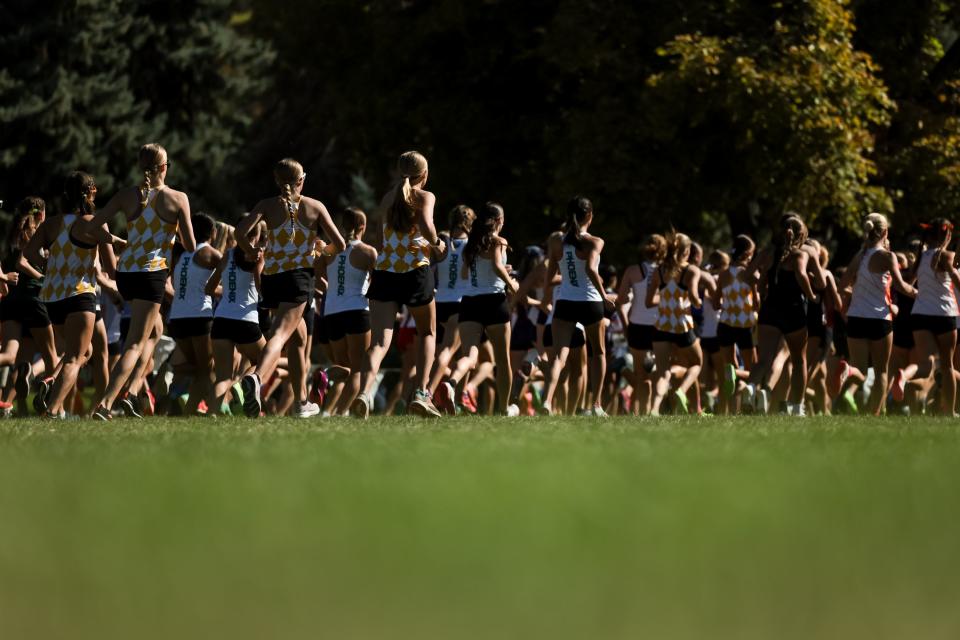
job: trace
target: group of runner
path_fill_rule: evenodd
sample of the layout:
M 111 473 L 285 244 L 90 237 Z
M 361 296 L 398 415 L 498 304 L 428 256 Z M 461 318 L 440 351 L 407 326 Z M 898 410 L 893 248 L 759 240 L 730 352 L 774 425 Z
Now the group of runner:
M 138 154 L 143 183 L 119 191 L 98 210 L 96 179 L 78 170 L 65 177 L 62 205 L 54 215 L 38 197 L 21 202 L 8 232 L 8 255 L 0 275 L 0 366 L 9 371 L 0 402 L 0 411 L 23 415 L 30 394 L 35 412 L 53 419 L 82 414 L 101 420 L 158 413 L 335 416 L 405 411 L 427 417 L 464 412 L 507 415 L 713 413 L 828 413 L 839 410 L 881 415 L 891 401 L 898 411 L 957 413 L 957 272 L 950 221 L 932 220 L 906 252 L 891 251 L 887 218 L 873 212 L 863 220 L 863 246 L 847 267 L 829 271 L 829 255 L 797 214 L 782 215 L 769 246 L 758 248 L 749 236 L 737 236 L 730 251 L 705 252 L 685 234 L 674 231 L 646 238 L 622 275 L 601 261 L 605 241 L 590 232 L 594 217 L 592 201 L 579 195 L 568 201 L 565 224 L 539 244 L 516 251 L 502 234 L 506 220 L 502 205 L 455 206 L 443 225 L 435 221 L 427 160 L 417 151 L 400 155 L 395 184 L 378 205 L 378 223 L 368 230 L 365 212 L 349 207 L 333 218 L 321 201 L 302 195 L 306 175 L 300 163 L 284 158 L 272 171 L 279 192 L 259 202 L 234 228 L 191 210 L 187 195 L 166 185 L 170 161 L 162 146 L 149 143 Z M 384 364 L 393 343 L 401 355 L 398 380 L 392 390 L 385 385 Z M 126 219 L 126 237 L 115 236 L 109 226 L 118 215 Z M 93 390 L 78 394 L 80 379 Z

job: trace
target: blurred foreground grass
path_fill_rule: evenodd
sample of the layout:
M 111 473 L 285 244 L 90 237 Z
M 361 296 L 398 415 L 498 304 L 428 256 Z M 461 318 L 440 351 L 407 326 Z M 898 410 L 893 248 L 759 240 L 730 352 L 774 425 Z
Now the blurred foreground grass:
M 433 423 L 402 419 L 300 421 L 284 420 L 164 420 L 61 423 L 14 421 L 0 423 L 0 638 L 328 637 L 333 638 L 905 638 L 958 638 L 960 629 L 960 426 L 948 420 L 827 418 L 802 421 L 777 418 L 631 420 L 466 418 Z

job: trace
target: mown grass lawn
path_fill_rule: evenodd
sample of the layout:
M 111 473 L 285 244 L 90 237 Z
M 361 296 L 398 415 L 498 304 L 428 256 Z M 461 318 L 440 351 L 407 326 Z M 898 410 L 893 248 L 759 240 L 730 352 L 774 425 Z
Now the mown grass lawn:
M 458 419 L 427 423 L 413 419 L 333 420 L 165 420 L 49 423 L 34 420 L 0 422 L 0 638 L 302 638 L 958 638 L 960 632 L 960 424 L 940 419 L 770 418 L 734 419 Z

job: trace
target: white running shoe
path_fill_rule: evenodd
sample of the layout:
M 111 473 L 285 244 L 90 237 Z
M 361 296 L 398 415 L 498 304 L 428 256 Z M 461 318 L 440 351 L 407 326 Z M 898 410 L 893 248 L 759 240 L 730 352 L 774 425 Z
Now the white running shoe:
M 741 408 L 741 412 L 745 414 L 751 414 L 756 413 L 756 389 L 753 384 L 747 383 L 742 392 Z
M 437 393 L 435 398 L 433 398 L 435 407 L 447 415 L 456 415 L 456 406 L 454 401 L 455 393 L 453 385 L 449 382 L 444 381 L 440 383 L 437 389 Z
M 756 401 L 756 413 L 763 415 L 767 415 L 769 411 L 769 391 L 762 388 L 755 393 Z
M 438 418 L 442 415 L 433 404 L 430 393 L 424 390 L 417 390 L 414 395 L 414 399 L 410 403 L 409 408 L 411 412 L 422 417 L 433 418 Z
M 294 417 L 299 418 L 308 418 L 316 416 L 320 414 L 320 409 L 317 404 L 309 401 L 306 401 L 301 403 L 299 407 L 294 412 Z
M 367 395 L 361 393 L 352 403 L 350 409 L 350 414 L 354 417 L 365 419 L 369 418 L 371 411 L 371 403 Z
M 506 415 L 508 417 L 518 417 L 520 414 L 520 410 L 518 405 L 514 404 L 510 404 L 507 408 Z
M 605 418 L 609 417 L 607 413 L 599 406 L 595 406 L 589 411 L 588 415 L 595 417 Z

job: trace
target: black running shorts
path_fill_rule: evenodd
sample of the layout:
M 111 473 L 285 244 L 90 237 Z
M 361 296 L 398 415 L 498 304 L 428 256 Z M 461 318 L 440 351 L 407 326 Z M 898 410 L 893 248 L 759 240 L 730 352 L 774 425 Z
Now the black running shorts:
M 245 344 L 256 343 L 261 339 L 262 335 L 259 323 L 233 319 L 223 318 L 214 318 L 213 321 L 210 334 L 213 340 L 227 340 L 237 344 Z
M 475 296 L 464 296 L 460 302 L 459 319 L 460 324 L 471 322 L 478 323 L 485 327 L 493 325 L 509 324 L 510 320 L 510 308 L 505 294 L 490 294 Z
M 186 339 L 197 337 L 210 335 L 212 324 L 212 318 L 208 317 L 194 317 L 190 318 L 184 318 L 170 319 L 167 324 L 168 334 L 175 339 Z
M 892 322 L 889 320 L 865 318 L 848 316 L 846 330 L 846 334 L 849 339 L 878 340 L 882 339 L 892 332 Z
M 370 331 L 370 316 L 369 311 L 361 309 L 359 310 L 351 310 L 333 314 L 324 317 L 324 327 L 327 339 L 331 342 L 339 341 L 349 335 L 360 335 Z
M 47 312 L 53 325 L 60 326 L 64 324 L 68 316 L 75 313 L 89 313 L 95 316 L 96 312 L 97 299 L 95 294 L 90 293 L 86 293 L 59 300 L 45 303 Z
M 267 309 L 277 309 L 281 303 L 298 304 L 309 302 L 313 294 L 314 286 L 314 278 L 312 269 L 303 268 L 280 272 L 275 274 L 261 276 L 261 293 L 263 301 L 262 306 Z
M 366 295 L 368 299 L 380 302 L 392 302 L 398 305 L 405 305 L 409 307 L 418 307 L 427 305 L 434 300 L 435 288 L 435 277 L 431 266 L 425 266 L 404 273 L 376 270 L 372 272 L 371 283 Z
M 157 304 L 163 301 L 166 289 L 166 282 L 168 278 L 168 269 L 158 271 L 148 272 L 116 272 L 116 281 L 118 290 L 125 301 L 143 300 Z

